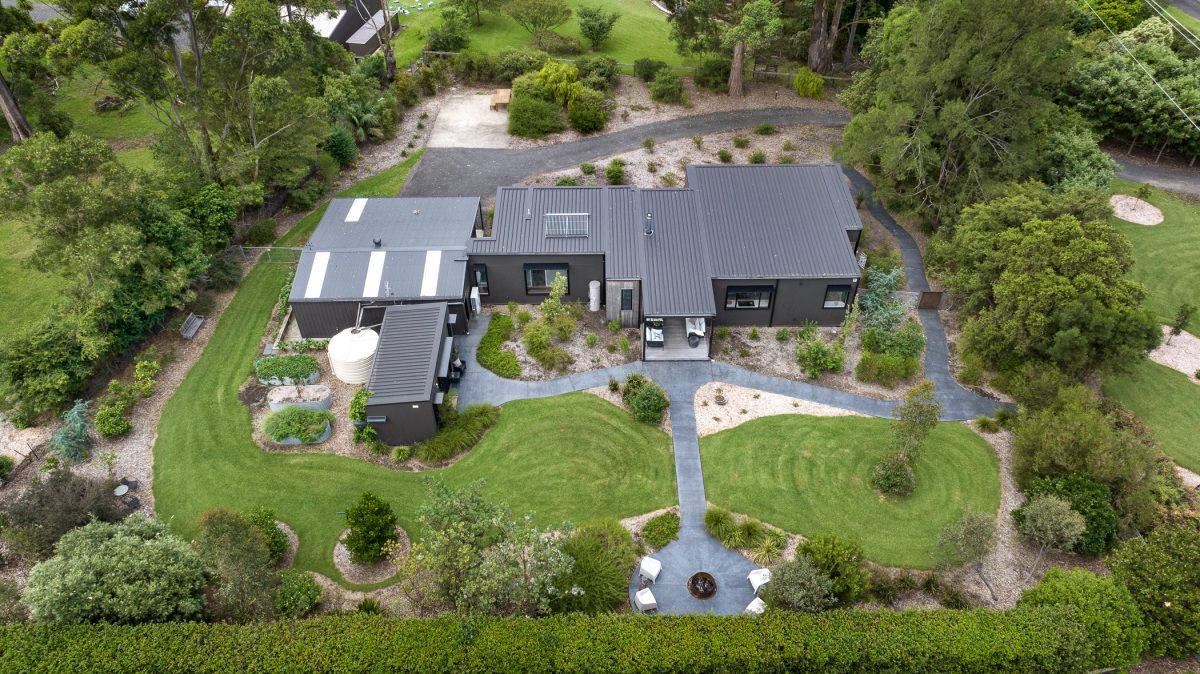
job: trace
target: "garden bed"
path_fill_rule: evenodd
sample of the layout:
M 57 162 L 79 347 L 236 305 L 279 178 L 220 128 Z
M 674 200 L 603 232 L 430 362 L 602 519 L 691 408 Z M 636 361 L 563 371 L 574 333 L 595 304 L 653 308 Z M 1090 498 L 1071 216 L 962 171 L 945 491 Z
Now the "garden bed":
M 613 391 L 607 386 L 584 389 L 584 392 L 601 398 L 620 408 L 627 413 L 632 414 L 629 408 L 625 403 L 619 391 Z M 668 435 L 672 433 L 672 428 L 670 412 L 668 408 L 663 415 L 663 419 L 659 427 Z
M 564 349 L 573 360 L 564 370 L 547 370 L 530 355 L 521 339 L 521 321 L 515 318 L 528 311 L 531 321 L 541 317 L 540 305 L 517 305 L 515 312 L 506 307 L 494 307 L 493 313 L 502 313 L 514 318 L 514 328 L 512 338 L 504 343 L 502 349 L 515 354 L 520 368 L 520 380 L 543 380 L 559 378 L 575 373 L 607 368 L 638 360 L 641 354 L 641 343 L 638 329 L 622 329 L 615 333 L 609 329 L 603 311 L 590 313 L 585 305 L 581 307 L 577 328 L 571 338 L 563 343 L 554 339 L 553 346 Z M 619 347 L 622 336 L 628 341 L 629 349 L 626 353 Z M 587 344 L 588 334 L 596 334 L 596 342 L 592 345 Z
M 345 529 L 339 537 L 333 553 L 334 564 L 337 569 L 347 581 L 359 584 L 371 584 L 386 581 L 398 573 L 397 565 L 407 556 L 410 549 L 410 540 L 404 529 L 397 525 L 395 531 L 397 537 L 398 546 L 392 556 L 387 559 L 371 564 L 358 564 L 351 561 L 350 554 L 344 543 L 351 529 Z
M 720 382 L 710 382 L 701 386 L 697 391 L 694 399 L 697 434 L 702 437 L 728 429 L 757 418 L 785 414 L 802 414 L 812 416 L 864 416 L 857 412 L 824 404 L 790 397 Z
M 330 410 L 333 402 L 332 390 L 326 385 L 321 384 L 309 386 L 279 386 L 269 389 L 266 394 L 266 401 L 269 408 L 273 411 L 277 411 L 289 406 L 311 409 Z

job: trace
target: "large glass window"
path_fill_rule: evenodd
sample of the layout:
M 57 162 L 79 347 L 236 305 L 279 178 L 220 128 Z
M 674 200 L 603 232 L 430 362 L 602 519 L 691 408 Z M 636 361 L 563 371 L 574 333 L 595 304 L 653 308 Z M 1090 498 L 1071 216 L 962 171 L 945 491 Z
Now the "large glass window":
M 725 309 L 765 309 L 770 307 L 773 290 L 772 286 L 728 286 L 725 304 Z
M 850 295 L 853 287 L 846 285 L 831 285 L 827 287 L 823 304 L 823 309 L 842 309 L 847 307 L 850 300 Z
M 482 264 L 474 264 L 473 269 L 475 278 L 475 282 L 481 296 L 485 296 L 489 294 L 489 287 L 487 269 L 486 265 Z
M 551 285 L 558 276 L 568 279 L 568 294 L 569 286 L 568 268 L 566 264 L 533 263 L 525 265 L 526 294 L 549 294 Z
M 633 307 L 633 290 L 629 288 L 625 288 L 620 290 L 620 311 L 632 311 Z

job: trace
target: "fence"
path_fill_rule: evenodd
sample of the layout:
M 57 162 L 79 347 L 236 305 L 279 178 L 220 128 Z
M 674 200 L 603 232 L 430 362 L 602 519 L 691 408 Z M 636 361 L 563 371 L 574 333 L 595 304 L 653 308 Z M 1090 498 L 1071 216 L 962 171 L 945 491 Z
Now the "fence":
M 304 249 L 300 247 L 266 246 L 238 246 L 245 260 L 257 257 L 260 261 L 282 264 L 297 264 Z

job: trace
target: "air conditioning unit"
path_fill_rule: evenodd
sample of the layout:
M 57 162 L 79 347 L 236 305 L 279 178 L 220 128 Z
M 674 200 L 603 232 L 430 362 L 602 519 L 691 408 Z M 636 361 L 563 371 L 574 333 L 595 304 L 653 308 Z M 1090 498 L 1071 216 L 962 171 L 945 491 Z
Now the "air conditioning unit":
M 478 287 L 473 287 L 470 292 L 469 300 L 471 309 L 473 314 L 477 315 L 481 313 L 481 303 L 479 289 Z

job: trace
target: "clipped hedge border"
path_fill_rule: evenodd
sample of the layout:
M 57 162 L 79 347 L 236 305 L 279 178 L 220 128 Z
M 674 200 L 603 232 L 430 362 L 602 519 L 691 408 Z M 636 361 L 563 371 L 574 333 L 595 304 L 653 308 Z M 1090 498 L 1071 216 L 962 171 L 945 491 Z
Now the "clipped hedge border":
M 522 372 L 515 353 L 501 349 L 503 344 L 511 339 L 514 329 L 513 319 L 505 313 L 493 313 L 489 322 L 488 328 L 485 334 L 481 339 L 477 351 L 476 358 L 481 365 L 501 377 L 512 379 L 518 378 Z
M 695 671 L 948 672 L 1055 672 L 1084 670 L 1092 644 L 1072 608 L 1045 607 L 1006 611 L 838 611 L 816 615 L 777 613 L 758 617 L 574 615 L 535 620 L 445 616 L 431 619 L 396 619 L 362 614 L 244 625 L 189 623 L 130 626 L 63 626 L 20 624 L 0 627 L 0 671 L 31 671 L 109 672 L 116 662 L 123 671 L 183 672 L 310 671 L 364 672 L 369 671 L 541 672 L 552 671 L 639 672 Z

